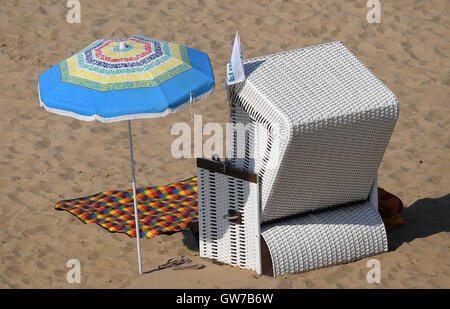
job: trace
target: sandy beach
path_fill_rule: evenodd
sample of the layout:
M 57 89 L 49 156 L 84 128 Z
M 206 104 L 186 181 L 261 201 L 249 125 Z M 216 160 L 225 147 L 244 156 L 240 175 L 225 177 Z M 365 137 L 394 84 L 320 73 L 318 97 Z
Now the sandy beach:
M 381 1 L 381 24 L 368 24 L 366 1 L 320 1 L 280 0 L 241 1 L 195 0 L 165 1 L 161 0 L 93 1 L 81 0 L 81 24 L 66 22 L 66 0 L 2 0 L 0 4 L 0 132 L 0 195 L 0 288 L 450 288 L 450 75 L 449 42 L 450 2 L 443 0 L 421 1 L 417 0 Z M 208 53 L 215 73 L 216 89 L 213 95 L 193 106 L 193 113 L 203 115 L 203 122 L 228 122 L 228 108 L 225 87 L 225 68 L 230 57 L 235 30 L 239 29 L 244 59 L 332 41 L 341 41 L 395 93 L 400 103 L 400 116 L 379 170 L 379 185 L 402 199 L 405 206 L 403 217 L 407 223 L 388 232 L 389 252 L 375 257 L 381 262 L 381 284 L 369 284 L 366 280 L 368 259 L 300 274 L 283 275 L 274 279 L 260 278 L 253 272 L 204 262 L 199 256 L 197 244 L 191 232 L 187 231 L 142 240 L 144 270 L 151 270 L 173 257 L 183 255 L 206 265 L 205 269 L 176 271 L 169 269 L 137 275 L 135 239 L 123 234 L 113 234 L 94 224 L 85 224 L 69 213 L 55 210 L 53 205 L 61 200 L 86 196 L 107 190 L 130 188 L 128 134 L 126 122 L 109 123 L 85 122 L 49 113 L 40 107 L 37 90 L 39 74 L 80 50 L 97 39 L 138 35 L 182 44 Z M 169 130 L 177 122 L 192 123 L 189 108 L 164 118 L 133 120 L 138 186 L 163 185 L 193 176 L 196 172 L 194 159 L 175 159 L 169 154 L 174 137 Z M 66 281 L 67 261 L 73 257 L 81 262 L 81 284 L 70 284 Z

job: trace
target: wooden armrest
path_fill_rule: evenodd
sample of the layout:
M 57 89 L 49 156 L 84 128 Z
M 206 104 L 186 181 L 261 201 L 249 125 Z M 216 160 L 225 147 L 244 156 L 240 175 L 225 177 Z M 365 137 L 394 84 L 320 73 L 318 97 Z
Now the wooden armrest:
M 218 161 L 214 160 L 210 160 L 202 158 L 197 158 L 197 167 L 209 170 L 209 171 L 219 173 L 236 178 L 255 183 L 257 183 L 257 174 L 252 173 L 233 167 L 228 166 L 225 162 Z

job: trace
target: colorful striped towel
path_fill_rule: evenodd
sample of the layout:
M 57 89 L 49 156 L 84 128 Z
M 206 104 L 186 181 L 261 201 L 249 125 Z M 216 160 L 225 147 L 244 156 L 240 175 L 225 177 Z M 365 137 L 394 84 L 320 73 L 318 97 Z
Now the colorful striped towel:
M 165 186 L 146 187 L 137 189 L 138 211 L 141 237 L 151 238 L 160 233 L 186 230 L 189 222 L 197 221 L 198 217 L 197 208 L 197 176 L 183 181 L 172 183 Z M 82 198 L 60 201 L 55 205 L 55 209 L 68 211 L 86 223 L 96 223 L 111 232 L 125 233 L 131 237 L 136 237 L 135 228 L 132 190 L 125 190 L 123 191 L 108 191 Z

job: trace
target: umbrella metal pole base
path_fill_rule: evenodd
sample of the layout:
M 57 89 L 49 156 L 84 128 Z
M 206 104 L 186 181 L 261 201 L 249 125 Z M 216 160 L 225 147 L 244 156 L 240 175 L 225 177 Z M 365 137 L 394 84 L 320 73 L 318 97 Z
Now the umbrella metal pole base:
M 135 169 L 135 164 L 133 152 L 132 133 L 131 126 L 131 122 L 132 121 L 128 120 L 128 125 L 129 137 L 130 147 L 131 163 L 132 179 L 133 197 L 134 205 L 135 221 L 136 233 L 137 249 L 138 259 L 139 273 L 141 274 L 143 273 L 142 268 L 142 263 L 140 243 L 140 233 L 139 222 L 137 204 L 136 190 Z

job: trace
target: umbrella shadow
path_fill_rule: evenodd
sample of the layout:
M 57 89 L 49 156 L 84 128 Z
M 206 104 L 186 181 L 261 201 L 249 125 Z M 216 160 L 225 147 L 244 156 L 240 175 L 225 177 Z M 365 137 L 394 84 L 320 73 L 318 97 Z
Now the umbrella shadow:
M 149 274 L 154 272 L 163 270 L 163 268 L 155 268 L 147 271 L 143 271 L 142 275 L 143 274 Z
M 400 247 L 403 243 L 412 241 L 417 238 L 423 238 L 442 232 L 450 232 L 450 194 L 448 194 L 439 198 L 427 198 L 419 199 L 410 206 L 403 209 L 402 216 L 405 220 L 404 224 L 393 229 L 387 232 L 389 246 L 389 250 L 393 251 Z

